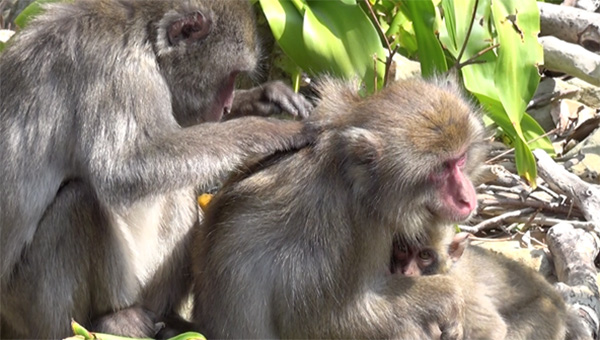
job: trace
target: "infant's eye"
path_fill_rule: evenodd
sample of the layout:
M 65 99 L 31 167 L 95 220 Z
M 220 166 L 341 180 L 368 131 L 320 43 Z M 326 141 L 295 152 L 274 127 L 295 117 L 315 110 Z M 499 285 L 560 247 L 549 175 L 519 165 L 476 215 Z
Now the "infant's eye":
M 433 257 L 433 254 L 428 250 L 424 250 L 419 253 L 419 257 L 424 260 L 425 260 L 429 259 Z

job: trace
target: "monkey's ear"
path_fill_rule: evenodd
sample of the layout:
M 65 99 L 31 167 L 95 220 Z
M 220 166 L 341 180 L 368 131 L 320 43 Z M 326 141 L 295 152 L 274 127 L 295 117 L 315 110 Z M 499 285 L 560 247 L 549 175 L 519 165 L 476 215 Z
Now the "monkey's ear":
M 342 132 L 348 152 L 348 158 L 357 164 L 370 164 L 379 161 L 383 152 L 383 143 L 379 137 L 370 131 L 362 128 L 352 127 Z
M 456 234 L 453 238 L 448 251 L 450 258 L 455 262 L 459 260 L 469 243 L 469 239 L 471 234 L 465 232 L 461 232 Z
M 188 45 L 201 40 L 205 38 L 210 32 L 212 24 L 211 20 L 198 11 L 197 11 L 181 17 L 169 24 L 167 31 L 168 40 L 171 45 L 175 45 L 182 42 Z

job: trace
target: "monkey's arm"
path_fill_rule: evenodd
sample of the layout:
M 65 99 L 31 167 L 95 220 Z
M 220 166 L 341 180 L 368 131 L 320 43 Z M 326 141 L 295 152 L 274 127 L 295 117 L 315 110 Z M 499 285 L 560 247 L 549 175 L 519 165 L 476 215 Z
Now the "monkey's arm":
M 313 137 L 305 131 L 304 124 L 298 122 L 256 117 L 245 117 L 235 120 L 219 123 L 207 123 L 177 130 L 158 138 L 138 142 L 135 150 L 97 150 L 89 156 L 92 180 L 101 195 L 107 202 L 126 203 L 148 195 L 200 184 L 206 184 L 239 166 L 246 158 L 254 156 L 265 156 L 278 151 L 299 148 L 309 143 Z M 99 141 L 103 145 L 111 145 L 105 141 Z
M 393 275 L 386 283 L 381 292 L 390 302 L 395 316 L 399 322 L 406 324 L 411 328 L 424 332 L 430 337 L 441 331 L 441 339 L 462 339 L 465 306 L 462 293 L 455 281 L 448 277 L 439 275 L 411 278 L 398 275 Z M 423 338 L 421 334 L 407 335 L 401 334 L 406 338 Z
M 314 107 L 303 95 L 294 92 L 286 85 L 280 81 L 273 81 L 261 85 L 248 90 L 236 90 L 231 112 L 225 115 L 224 119 L 231 119 L 246 115 L 267 116 L 278 114 L 286 112 L 294 116 L 299 116 L 306 119 Z
M 344 301 L 343 305 L 333 305 L 325 303 L 309 313 L 315 319 L 296 325 L 297 329 L 291 329 L 289 334 L 283 334 L 284 338 L 292 337 L 325 338 L 388 338 L 408 340 L 419 339 L 463 339 L 463 331 L 465 304 L 460 289 L 454 281 L 447 276 L 438 275 L 419 277 L 407 277 L 400 275 L 392 275 L 369 288 L 365 288 L 361 294 L 338 296 L 335 301 Z M 289 322 L 279 328 L 284 329 L 294 322 Z M 313 291 L 320 291 L 317 287 Z

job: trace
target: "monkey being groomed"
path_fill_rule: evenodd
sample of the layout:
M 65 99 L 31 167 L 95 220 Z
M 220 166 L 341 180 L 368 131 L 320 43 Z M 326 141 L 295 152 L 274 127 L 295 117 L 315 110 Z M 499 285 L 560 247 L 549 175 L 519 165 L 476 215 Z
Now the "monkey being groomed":
M 3 188 L 0 197 L 0 338 L 61 338 L 69 335 L 71 317 L 94 331 L 139 337 L 154 337 L 162 317 L 171 317 L 189 288 L 188 242 L 190 228 L 197 222 L 196 187 L 207 185 L 243 163 L 247 157 L 263 157 L 275 152 L 302 147 L 311 140 L 302 123 L 249 116 L 218 123 L 222 116 L 266 115 L 284 110 L 305 117 L 312 104 L 279 83 L 271 83 L 234 97 L 235 75 L 254 69 L 258 56 L 253 14 L 248 1 L 164 0 L 79 0 L 71 4 L 54 4 L 10 41 L 0 57 L 0 182 Z
M 412 80 L 394 83 L 370 97 L 361 98 L 351 85 L 333 80 L 325 81 L 320 89 L 323 99 L 306 124 L 320 132 L 315 142 L 295 152 L 282 153 L 247 166 L 229 180 L 209 203 L 205 223 L 197 231 L 193 242 L 194 306 L 192 314 L 198 330 L 213 338 L 338 338 L 461 339 L 463 334 L 464 300 L 460 289 L 450 278 L 440 275 L 414 278 L 392 273 L 390 267 L 393 240 L 399 236 L 415 240 L 430 231 L 447 228 L 446 223 L 466 219 L 476 206 L 476 196 L 471 180 L 484 154 L 483 129 L 476 111 L 461 95 L 453 82 Z

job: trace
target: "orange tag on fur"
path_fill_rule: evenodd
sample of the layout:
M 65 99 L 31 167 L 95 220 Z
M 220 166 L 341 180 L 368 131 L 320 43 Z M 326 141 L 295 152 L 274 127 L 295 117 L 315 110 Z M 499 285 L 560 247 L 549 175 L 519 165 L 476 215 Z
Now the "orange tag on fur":
M 205 193 L 198 196 L 197 200 L 198 204 L 203 211 L 204 212 L 206 212 L 207 207 L 211 200 L 213 196 L 214 195 L 207 193 Z

